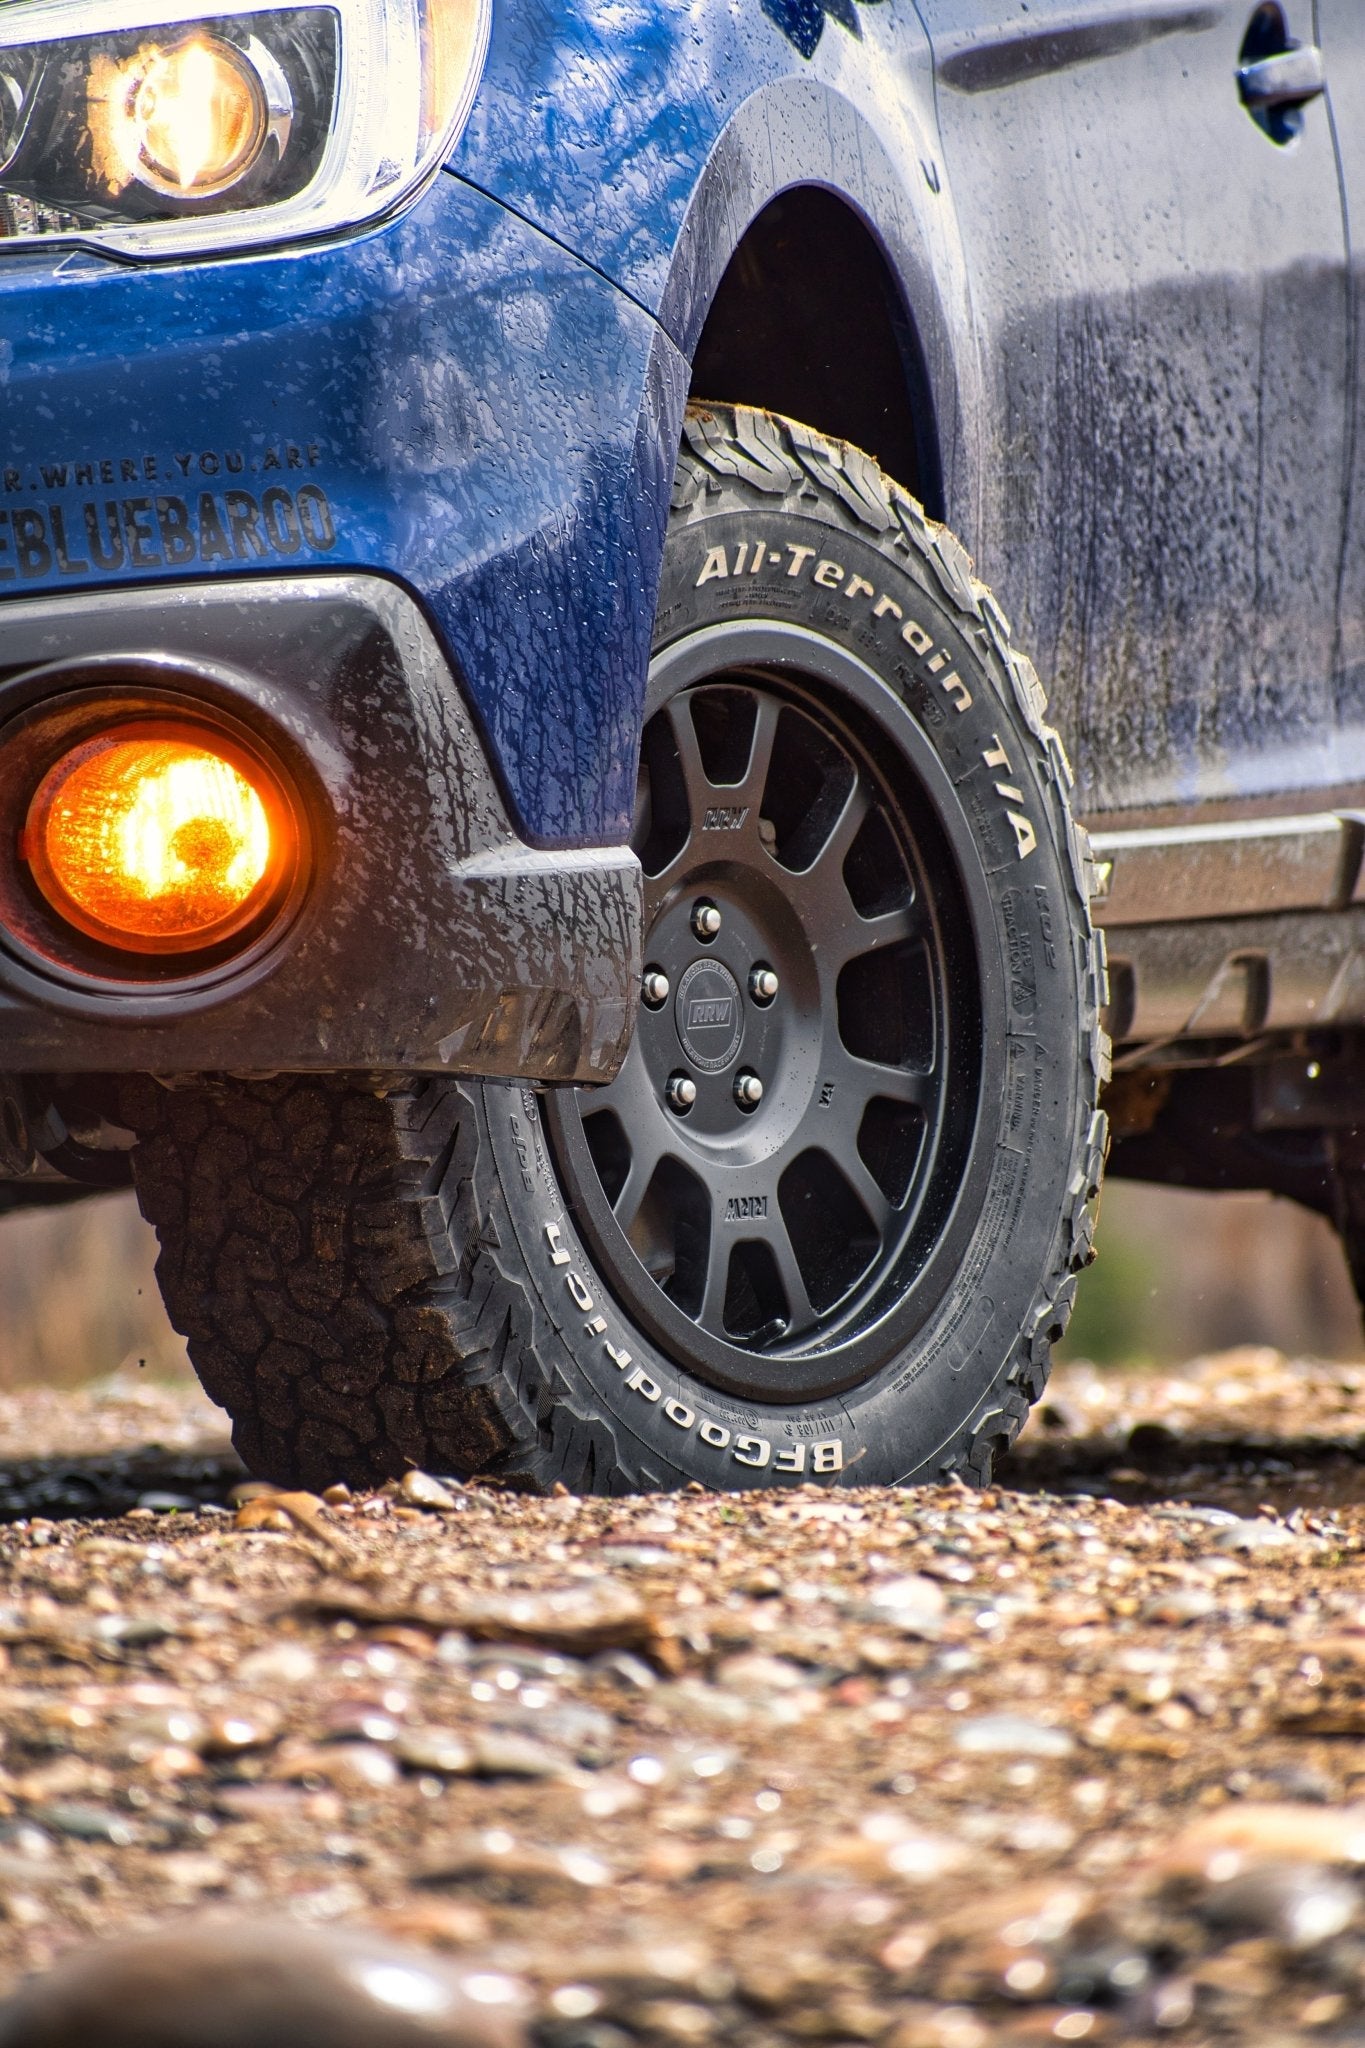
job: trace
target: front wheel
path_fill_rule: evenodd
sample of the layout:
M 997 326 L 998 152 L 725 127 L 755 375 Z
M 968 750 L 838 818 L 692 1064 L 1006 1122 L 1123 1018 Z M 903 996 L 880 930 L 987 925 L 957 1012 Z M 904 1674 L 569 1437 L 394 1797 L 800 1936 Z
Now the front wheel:
M 1103 1151 L 1103 961 L 1089 924 L 1086 855 L 1067 811 L 1067 769 L 1033 672 L 958 544 L 858 452 L 765 414 L 713 406 L 690 413 L 664 567 L 634 837 L 645 876 L 644 997 L 631 1053 L 611 1086 L 539 1093 L 507 1084 L 302 1077 L 167 1092 L 131 1087 L 140 1198 L 162 1237 L 162 1287 L 209 1391 L 231 1411 L 247 1463 L 291 1484 L 386 1477 L 411 1464 L 593 1490 L 962 1477 L 982 1483 L 1042 1389 L 1090 1245 Z

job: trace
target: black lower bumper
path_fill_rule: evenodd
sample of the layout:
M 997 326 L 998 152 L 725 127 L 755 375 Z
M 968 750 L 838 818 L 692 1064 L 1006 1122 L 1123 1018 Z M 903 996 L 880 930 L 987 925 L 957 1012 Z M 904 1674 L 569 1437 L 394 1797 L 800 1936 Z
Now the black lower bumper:
M 396 585 L 374 576 L 338 576 L 252 581 L 14 602 L 0 609 L 0 757 L 8 724 L 57 691 L 108 687 L 115 702 L 122 677 L 164 677 L 169 688 L 252 727 L 300 765 L 316 812 L 312 871 L 298 911 L 278 937 L 243 961 L 159 984 L 46 966 L 0 932 L 0 1073 L 336 1069 L 421 1070 L 578 1081 L 609 1079 L 626 1051 L 639 975 L 640 871 L 628 848 L 536 851 L 517 836 L 461 691 L 417 604 Z

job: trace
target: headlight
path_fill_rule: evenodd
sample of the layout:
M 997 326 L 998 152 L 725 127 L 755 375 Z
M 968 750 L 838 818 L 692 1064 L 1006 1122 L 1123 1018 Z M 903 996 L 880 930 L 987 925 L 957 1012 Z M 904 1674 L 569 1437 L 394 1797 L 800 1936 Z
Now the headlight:
M 412 194 L 440 166 L 468 112 L 486 51 L 490 0 L 344 0 L 284 7 L 243 4 L 230 14 L 206 16 L 168 0 L 0 0 L 0 239 L 79 238 L 134 256 L 168 255 L 323 234 L 378 218 Z

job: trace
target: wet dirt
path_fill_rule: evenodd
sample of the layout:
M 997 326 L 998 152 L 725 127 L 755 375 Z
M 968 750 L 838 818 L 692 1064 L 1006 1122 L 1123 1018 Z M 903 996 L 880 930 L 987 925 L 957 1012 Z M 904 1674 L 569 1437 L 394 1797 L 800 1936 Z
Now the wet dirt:
M 544 2048 L 814 2041 L 939 2048 L 1047 2041 L 1328 2042 L 1365 2037 L 1365 1370 L 1244 1350 L 1159 1376 L 1063 1370 L 996 1488 L 542 1500 L 419 1474 L 375 1497 L 280 1495 L 248 1485 L 201 1396 L 118 1381 L 80 1393 L 0 1396 L 0 1991 L 80 1943 L 206 1917 L 360 1928 L 441 1951 L 524 1986 Z

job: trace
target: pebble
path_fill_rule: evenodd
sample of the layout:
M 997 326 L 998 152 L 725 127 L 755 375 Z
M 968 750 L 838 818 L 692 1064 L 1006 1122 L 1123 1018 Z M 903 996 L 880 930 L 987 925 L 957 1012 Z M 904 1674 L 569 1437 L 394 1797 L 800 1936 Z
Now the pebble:
M 929 1640 L 935 1639 L 941 1634 L 948 1601 L 940 1584 L 922 1575 L 905 1575 L 879 1581 L 871 1588 L 867 1601 L 869 1617 L 903 1635 Z
M 399 1765 L 386 1748 L 372 1742 L 339 1742 L 303 1748 L 281 1756 L 272 1766 L 271 1777 L 284 1782 L 318 1780 L 341 1792 L 362 1793 L 388 1789 L 397 1783 L 400 1776 Z
M 599 1578 L 542 1590 L 486 1596 L 463 1604 L 459 1624 L 465 1635 L 486 1641 L 527 1642 L 578 1656 L 589 1656 L 611 1649 L 635 1650 L 656 1661 L 667 1660 L 658 1625 L 635 1589 L 618 1580 Z
M 504 1829 L 493 1829 L 435 1845 L 426 1851 L 412 1875 L 418 1884 L 470 1886 L 492 1899 L 507 1903 L 546 1903 L 611 1886 L 615 1872 L 601 1858 L 583 1848 L 561 1846 L 551 1847 L 520 1843 Z
M 566 1755 L 532 1739 L 510 1732 L 493 1730 L 474 1736 L 471 1746 L 471 1774 L 482 1778 L 536 1780 L 564 1775 L 572 1767 Z
M 196 2048 L 265 2048 L 265 2044 L 287 2043 L 289 2048 L 524 2048 L 530 2001 L 526 1986 L 496 1968 L 450 1964 L 420 1949 L 395 1945 L 355 1928 L 329 1932 L 286 1924 L 189 1927 L 82 1951 L 28 1984 L 0 2007 L 0 2048 Z
M 1240 1872 L 1225 1882 L 1212 1884 L 1199 1905 L 1203 1917 L 1213 1926 L 1230 1928 L 1250 1934 L 1270 1936 L 1297 1951 L 1314 1949 L 1349 1926 L 1362 1903 L 1357 1889 L 1334 1872 L 1313 1864 L 1269 1864 Z
M 276 1685 L 306 1685 L 316 1678 L 319 1666 L 316 1654 L 305 1643 L 290 1641 L 281 1641 L 247 1654 L 236 1668 L 236 1677 L 245 1685 L 259 1685 L 266 1688 Z
M 1248 1866 L 1264 1862 L 1301 1862 L 1360 1867 L 1365 1864 L 1365 1806 L 1331 1809 L 1317 1804 L 1282 1802 L 1259 1803 L 1233 1802 L 1193 1823 L 1170 1843 L 1156 1860 L 1159 1870 L 1168 1875 L 1185 1875 L 1227 1880 Z
M 1074 1740 L 1064 1730 L 1014 1714 L 1003 1713 L 975 1718 L 957 1724 L 953 1733 L 954 1746 L 963 1753 L 981 1755 L 1008 1755 L 1049 1759 L 1063 1758 L 1073 1754 Z
M 394 1743 L 393 1752 L 399 1761 L 410 1769 L 445 1776 L 461 1777 L 474 1774 L 475 1753 L 469 1742 L 453 1731 L 439 1728 L 417 1728 L 402 1733 Z
M 230 1757 L 269 1746 L 277 1739 L 284 1719 L 276 1709 L 261 1702 L 252 1702 L 213 1714 L 197 1746 L 202 1755 L 210 1759 Z
M 1171 1588 L 1159 1594 L 1145 1604 L 1141 1612 L 1144 1621 L 1178 1627 L 1185 1627 L 1208 1618 L 1218 1610 L 1218 1603 L 1213 1594 L 1201 1587 Z
M 137 1838 L 137 1832 L 129 1817 L 110 1810 L 74 1802 L 58 1802 L 34 1808 L 31 1819 L 55 1834 L 86 1842 L 102 1843 L 121 1848 L 130 1847 Z
M 1294 1534 L 1279 1522 L 1262 1519 L 1236 1519 L 1227 1525 L 1216 1528 L 1212 1540 L 1212 1549 L 1231 1554 L 1259 1554 L 1294 1546 Z
M 422 1471 L 413 1469 L 404 1474 L 399 1486 L 399 1492 L 403 1501 L 409 1505 L 420 1508 L 441 1511 L 451 1511 L 460 1507 L 461 1501 L 441 1481 Z

